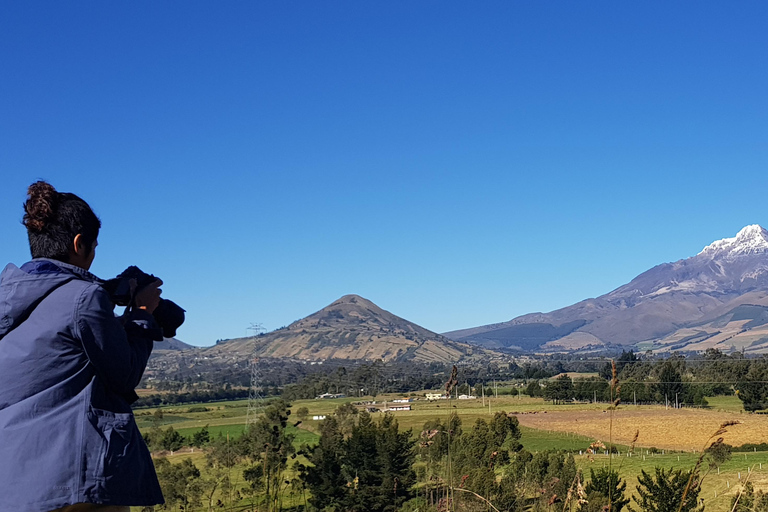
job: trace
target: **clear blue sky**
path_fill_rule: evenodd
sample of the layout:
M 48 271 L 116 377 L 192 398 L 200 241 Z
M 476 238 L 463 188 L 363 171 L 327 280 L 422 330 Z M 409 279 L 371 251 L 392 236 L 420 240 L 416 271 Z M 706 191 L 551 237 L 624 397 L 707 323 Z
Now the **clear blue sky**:
M 551 310 L 611 291 L 656 264 L 692 256 L 715 239 L 733 236 L 744 224 L 768 224 L 768 51 L 768 8 L 764 2 L 543 2 L 521 1 L 455 2 L 408 2 L 179 2 L 5 2 L 0 21 L 0 259 L 20 264 L 29 258 L 25 232 L 20 222 L 26 187 L 39 177 L 88 200 L 104 222 L 93 272 L 107 278 L 132 263 L 165 279 L 164 294 L 189 310 L 178 338 L 199 346 L 242 335 L 253 321 L 270 330 L 304 317 L 348 293 L 357 293 L 396 314 L 438 332 L 508 320 L 523 313 Z

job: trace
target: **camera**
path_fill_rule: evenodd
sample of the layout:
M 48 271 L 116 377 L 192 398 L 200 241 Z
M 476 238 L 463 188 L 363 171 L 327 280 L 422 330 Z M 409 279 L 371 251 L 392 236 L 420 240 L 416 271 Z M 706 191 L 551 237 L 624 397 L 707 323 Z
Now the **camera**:
M 103 282 L 102 285 L 109 294 L 112 301 L 115 305 L 129 307 L 133 306 L 134 299 L 137 292 L 143 288 L 155 282 L 158 278 L 151 274 L 147 274 L 135 266 L 131 266 L 114 278 Z M 163 336 L 167 338 L 175 337 L 177 328 L 182 325 L 185 319 L 185 310 L 172 301 L 160 297 L 160 301 L 153 313 L 154 318 L 163 331 Z M 135 286 L 130 282 L 135 281 Z

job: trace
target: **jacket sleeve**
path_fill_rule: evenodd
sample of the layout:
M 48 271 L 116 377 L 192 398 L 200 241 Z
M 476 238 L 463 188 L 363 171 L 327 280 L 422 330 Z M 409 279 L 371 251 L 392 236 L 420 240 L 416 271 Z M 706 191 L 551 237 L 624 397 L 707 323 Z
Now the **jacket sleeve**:
M 75 309 L 76 323 L 85 352 L 97 374 L 112 391 L 124 397 L 130 403 L 136 400 L 135 388 L 141 379 L 153 347 L 153 341 L 160 331 L 152 315 L 140 310 L 131 312 L 124 326 L 114 315 L 114 306 L 105 290 L 98 286 L 89 286 L 81 294 Z

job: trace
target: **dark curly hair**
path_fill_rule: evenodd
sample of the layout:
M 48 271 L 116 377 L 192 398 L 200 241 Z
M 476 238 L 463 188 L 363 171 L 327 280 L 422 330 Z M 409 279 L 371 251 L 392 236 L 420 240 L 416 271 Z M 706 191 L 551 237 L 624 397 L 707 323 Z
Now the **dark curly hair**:
M 28 188 L 28 198 L 24 204 L 24 212 L 23 223 L 27 229 L 32 258 L 49 258 L 65 262 L 69 261 L 70 248 L 76 235 L 80 234 L 87 245 L 92 245 L 98 237 L 101 222 L 87 203 L 75 194 L 57 192 L 53 186 L 44 181 L 37 181 Z

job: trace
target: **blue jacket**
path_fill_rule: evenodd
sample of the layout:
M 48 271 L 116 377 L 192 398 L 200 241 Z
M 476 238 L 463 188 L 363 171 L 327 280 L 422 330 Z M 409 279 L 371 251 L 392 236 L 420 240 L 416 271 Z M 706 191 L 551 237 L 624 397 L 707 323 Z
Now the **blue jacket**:
M 129 405 L 136 397 L 134 388 L 140 382 L 158 330 L 152 316 L 142 311 L 133 312 L 124 326 L 114 315 L 114 306 L 97 278 L 83 269 L 53 260 L 35 259 L 19 268 L 9 263 L 0 276 L 0 511 L 42 512 L 81 502 L 121 505 L 147 506 L 162 503 L 163 499 L 149 452 L 136 425 Z

